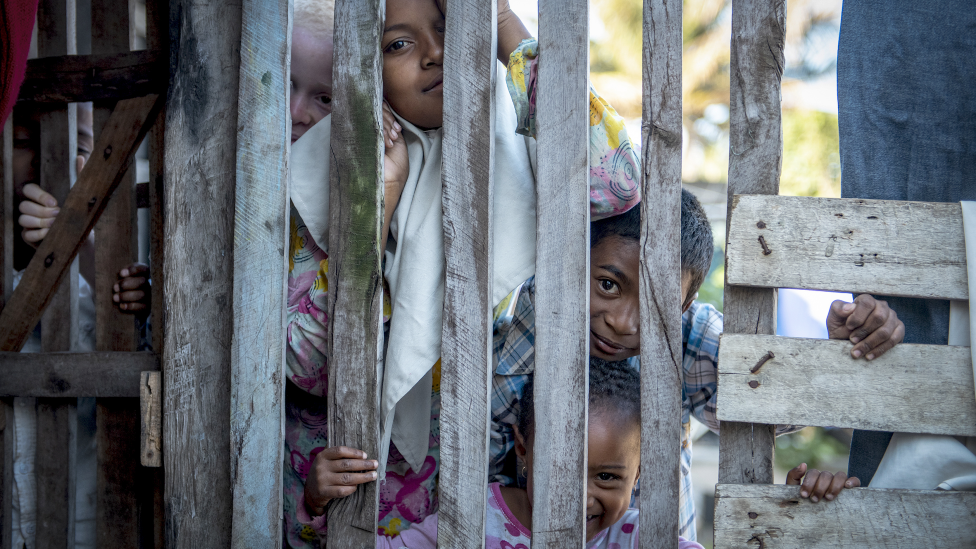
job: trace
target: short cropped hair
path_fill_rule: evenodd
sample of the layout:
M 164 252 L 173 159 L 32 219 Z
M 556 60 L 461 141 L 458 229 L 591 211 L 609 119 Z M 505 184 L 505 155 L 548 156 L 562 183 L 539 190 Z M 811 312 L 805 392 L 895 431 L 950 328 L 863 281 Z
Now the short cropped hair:
M 697 292 L 709 270 L 714 252 L 714 246 L 711 228 L 704 210 L 697 198 L 689 191 L 682 189 L 681 204 L 681 235 L 680 250 L 682 271 L 691 273 L 691 283 L 688 294 L 693 295 Z M 614 236 L 639 243 L 641 226 L 640 204 L 624 213 L 591 223 L 591 248 L 596 247 L 603 239 Z
M 590 356 L 589 361 L 589 404 L 590 412 L 599 411 L 615 411 L 622 417 L 640 424 L 641 411 L 640 402 L 640 379 L 638 371 L 629 365 L 627 361 L 612 362 Z M 534 433 L 534 375 L 526 384 L 521 398 L 518 422 L 519 431 L 527 441 Z
M 317 35 L 332 37 L 334 32 L 334 0 L 295 0 L 294 5 L 294 26 L 303 28 Z

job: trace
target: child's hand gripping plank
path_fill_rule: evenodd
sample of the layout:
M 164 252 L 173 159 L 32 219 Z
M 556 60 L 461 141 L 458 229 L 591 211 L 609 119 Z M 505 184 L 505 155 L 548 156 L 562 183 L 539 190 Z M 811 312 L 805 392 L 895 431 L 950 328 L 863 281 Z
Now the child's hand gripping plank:
M 786 482 L 787 485 L 801 485 L 800 495 L 804 498 L 808 498 L 813 502 L 817 502 L 821 499 L 831 501 L 837 497 L 843 489 L 859 487 L 861 483 L 857 477 L 848 477 L 843 471 L 835 474 L 814 469 L 807 471 L 807 465 L 803 463 L 789 471 Z
M 862 356 L 869 360 L 879 357 L 904 339 L 905 331 L 904 324 L 886 302 L 862 293 L 851 303 L 838 300 L 832 302 L 826 322 L 830 339 L 848 339 L 855 344 L 850 354 L 856 359 Z
M 368 460 L 366 453 L 360 450 L 342 446 L 326 448 L 316 456 L 306 480 L 304 495 L 306 504 L 312 516 L 320 516 L 324 514 L 326 505 L 333 499 L 348 497 L 354 493 L 358 485 L 377 480 L 378 461 Z

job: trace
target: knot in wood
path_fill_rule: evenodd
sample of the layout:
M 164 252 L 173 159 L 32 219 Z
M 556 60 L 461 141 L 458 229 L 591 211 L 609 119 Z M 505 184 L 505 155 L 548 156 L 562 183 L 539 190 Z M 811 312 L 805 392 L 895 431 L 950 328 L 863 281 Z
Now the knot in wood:
M 52 251 L 44 260 L 44 265 L 45 267 L 49 267 L 53 264 L 54 260 L 54 254 Z
M 111 145 L 110 145 L 104 150 L 103 155 L 104 159 L 108 159 L 112 153 L 112 149 L 113 150 Z
M 760 229 L 764 229 L 766 228 L 766 224 L 764 223 L 765 222 L 761 220 L 757 222 L 756 226 Z
M 758 518 L 758 514 L 754 512 L 749 512 L 748 515 L 750 519 L 754 519 Z

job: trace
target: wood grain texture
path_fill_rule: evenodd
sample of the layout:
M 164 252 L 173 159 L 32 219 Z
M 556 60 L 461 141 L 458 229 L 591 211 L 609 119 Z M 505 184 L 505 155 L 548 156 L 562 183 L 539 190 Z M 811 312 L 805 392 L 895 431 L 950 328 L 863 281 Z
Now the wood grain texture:
M 52 291 L 61 281 L 77 283 L 77 276 L 64 277 L 72 267 L 74 257 L 105 206 L 105 199 L 109 197 L 121 178 L 136 146 L 147 131 L 162 103 L 156 95 L 121 101 L 95 145 L 95 151 L 68 197 L 60 201 L 61 209 L 52 228 L 37 250 L 31 264 L 27 267 L 21 283 L 0 315 L 0 351 L 16 351 L 20 349 L 44 308 L 52 301 Z M 48 347 L 45 342 L 45 351 L 65 351 L 69 348 Z M 46 325 L 41 329 L 47 334 Z
M 166 281 L 163 303 L 165 342 L 163 351 L 165 480 L 166 546 L 170 548 L 226 547 L 231 542 L 233 504 L 229 454 L 230 442 L 231 349 L 233 336 L 233 255 L 237 150 L 238 89 L 240 82 L 241 4 L 216 4 L 199 0 L 183 0 L 174 9 L 172 49 L 178 49 L 167 99 L 164 173 L 165 219 L 163 275 Z
M 162 93 L 166 88 L 168 69 L 166 64 L 167 56 L 157 51 L 146 50 L 133 52 L 96 55 L 69 55 L 28 60 L 25 78 L 18 96 L 18 103 L 60 103 L 94 101 L 109 99 L 116 100 Z
M 643 17 L 643 130 L 642 173 L 640 289 L 641 363 L 641 476 L 643 485 L 654 487 L 640 492 L 640 534 L 642 547 L 672 548 L 678 535 L 681 426 L 682 363 L 681 324 L 681 163 L 682 103 L 681 87 L 682 43 L 682 4 L 680 0 L 666 0 L 662 2 L 645 2 Z
M 289 0 L 265 1 L 247 0 L 243 2 L 235 197 L 234 248 L 233 340 L 231 350 L 230 466 L 233 495 L 232 546 L 280 547 L 282 542 L 281 518 L 284 451 L 284 387 L 286 282 L 288 238 L 288 156 L 291 126 L 288 108 L 291 11 Z
M 957 203 L 935 203 L 801 197 L 734 196 L 730 210 L 727 280 L 732 284 L 766 287 L 782 287 L 905 296 L 932 299 L 969 299 L 961 206 Z M 771 253 L 765 255 L 758 240 L 761 236 Z
M 588 361 L 589 351 L 589 265 L 588 132 L 589 128 L 588 69 L 580 60 L 588 59 L 588 0 L 543 0 L 539 2 L 539 49 L 547 53 L 539 59 L 537 111 L 538 131 L 538 195 L 549 198 L 538 203 L 536 277 L 536 386 L 548 388 L 535 394 L 536 425 L 534 471 L 533 544 L 543 547 L 581 547 L 585 536 Z
M 163 263 L 164 265 L 164 217 L 163 206 L 164 202 L 165 130 L 165 116 L 159 116 L 149 133 L 148 158 L 149 162 L 148 207 L 150 211 L 150 262 L 153 290 L 151 298 L 150 321 L 152 328 L 152 348 L 160 356 L 163 352 L 163 338 L 165 333 L 163 307 L 163 297 L 165 289 Z M 146 0 L 147 46 L 150 50 L 158 50 L 165 61 L 169 48 L 169 0 Z M 157 515 L 162 516 L 164 510 L 160 506 L 157 511 Z M 162 542 L 156 547 L 161 548 Z
M 976 494 L 968 492 L 901 490 L 886 490 L 863 488 L 845 490 L 835 501 L 814 503 L 799 497 L 799 486 L 766 485 L 752 486 L 718 484 L 716 488 L 715 529 L 715 546 L 724 548 L 807 549 L 882 547 L 893 549 L 912 549 L 920 547 L 976 547 Z
M 491 208 L 493 201 L 495 91 L 497 38 L 497 8 L 494 2 L 465 0 L 452 2 L 447 13 L 444 60 L 443 218 L 446 265 L 442 340 L 441 417 L 438 548 L 483 547 L 485 540 L 486 495 L 488 458 L 489 392 L 491 375 L 492 299 L 492 241 Z
M 2 141 L 0 141 L 0 312 L 12 293 L 12 287 L 14 266 L 13 259 L 13 245 L 15 225 L 14 223 L 13 194 L 13 117 L 9 116 L 2 129 Z
M 729 205 L 734 194 L 778 194 L 781 167 L 782 141 L 781 116 L 781 80 L 785 61 L 784 55 L 786 0 L 733 0 L 730 78 L 730 128 Z M 774 426 L 722 424 L 719 472 L 720 481 L 730 483 L 772 483 Z M 725 282 L 724 332 L 775 334 L 775 290 L 760 290 L 737 287 Z
M 0 396 L 65 397 L 139 397 L 139 372 L 144 371 L 154 371 L 159 369 L 159 357 L 147 352 L 119 352 L 22 354 L 15 352 L 0 353 L 1 375 L 0 379 Z
M 12 534 L 13 469 L 13 450 L 14 442 L 13 435 L 14 413 L 12 405 L 12 399 L 4 398 L 0 400 L 0 549 L 13 549 Z
M 384 14 L 384 0 L 338 0 L 335 12 L 332 137 L 331 145 L 329 267 L 330 296 L 329 426 L 330 444 L 362 449 L 371 458 L 378 457 L 379 430 L 377 361 L 382 307 L 380 237 L 383 207 L 383 146 L 380 138 L 382 78 L 380 44 Z M 378 497 L 377 483 L 362 484 L 352 496 L 334 501 L 328 509 L 328 546 L 371 549 L 375 546 Z
M 968 347 L 933 345 L 900 344 L 872 362 L 850 358 L 851 343 L 840 340 L 797 339 L 773 336 L 724 334 L 721 340 L 719 364 L 718 416 L 723 422 L 748 420 L 771 424 L 813 425 L 900 432 L 976 436 L 976 403 L 970 351 Z M 749 373 L 768 351 L 775 356 L 754 373 Z
M 36 503 L 36 534 L 35 547 L 44 549 L 53 548 L 73 548 L 75 539 L 75 519 L 76 471 L 75 460 L 77 429 L 77 400 L 61 398 L 38 398 L 36 402 L 37 432 L 35 471 L 37 496 Z
M 157 371 L 142 371 L 140 375 L 139 389 L 140 393 L 140 415 L 141 419 L 140 460 L 142 467 L 162 467 L 162 384 L 161 373 Z
M 138 487 L 138 476 L 140 472 L 140 401 L 134 398 L 101 398 L 96 401 L 97 468 L 96 483 L 96 528 L 97 548 L 131 548 L 139 546 L 140 534 L 140 501 Z

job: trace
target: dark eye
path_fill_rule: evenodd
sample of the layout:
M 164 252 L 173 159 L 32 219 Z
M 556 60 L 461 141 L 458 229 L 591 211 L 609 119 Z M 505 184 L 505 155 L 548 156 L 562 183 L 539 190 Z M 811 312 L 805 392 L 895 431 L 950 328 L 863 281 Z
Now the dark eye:
M 608 292 L 613 292 L 617 285 L 613 281 L 606 279 L 599 280 L 600 287 L 603 291 Z
M 618 476 L 607 472 L 602 472 L 597 475 L 598 480 L 602 481 L 607 482 L 615 480 L 619 478 Z
M 319 101 L 323 104 L 326 105 L 330 104 L 332 100 L 330 96 L 323 95 L 317 97 L 318 101 Z
M 401 49 L 407 45 L 405 40 L 396 40 L 389 44 L 384 52 L 393 52 Z

